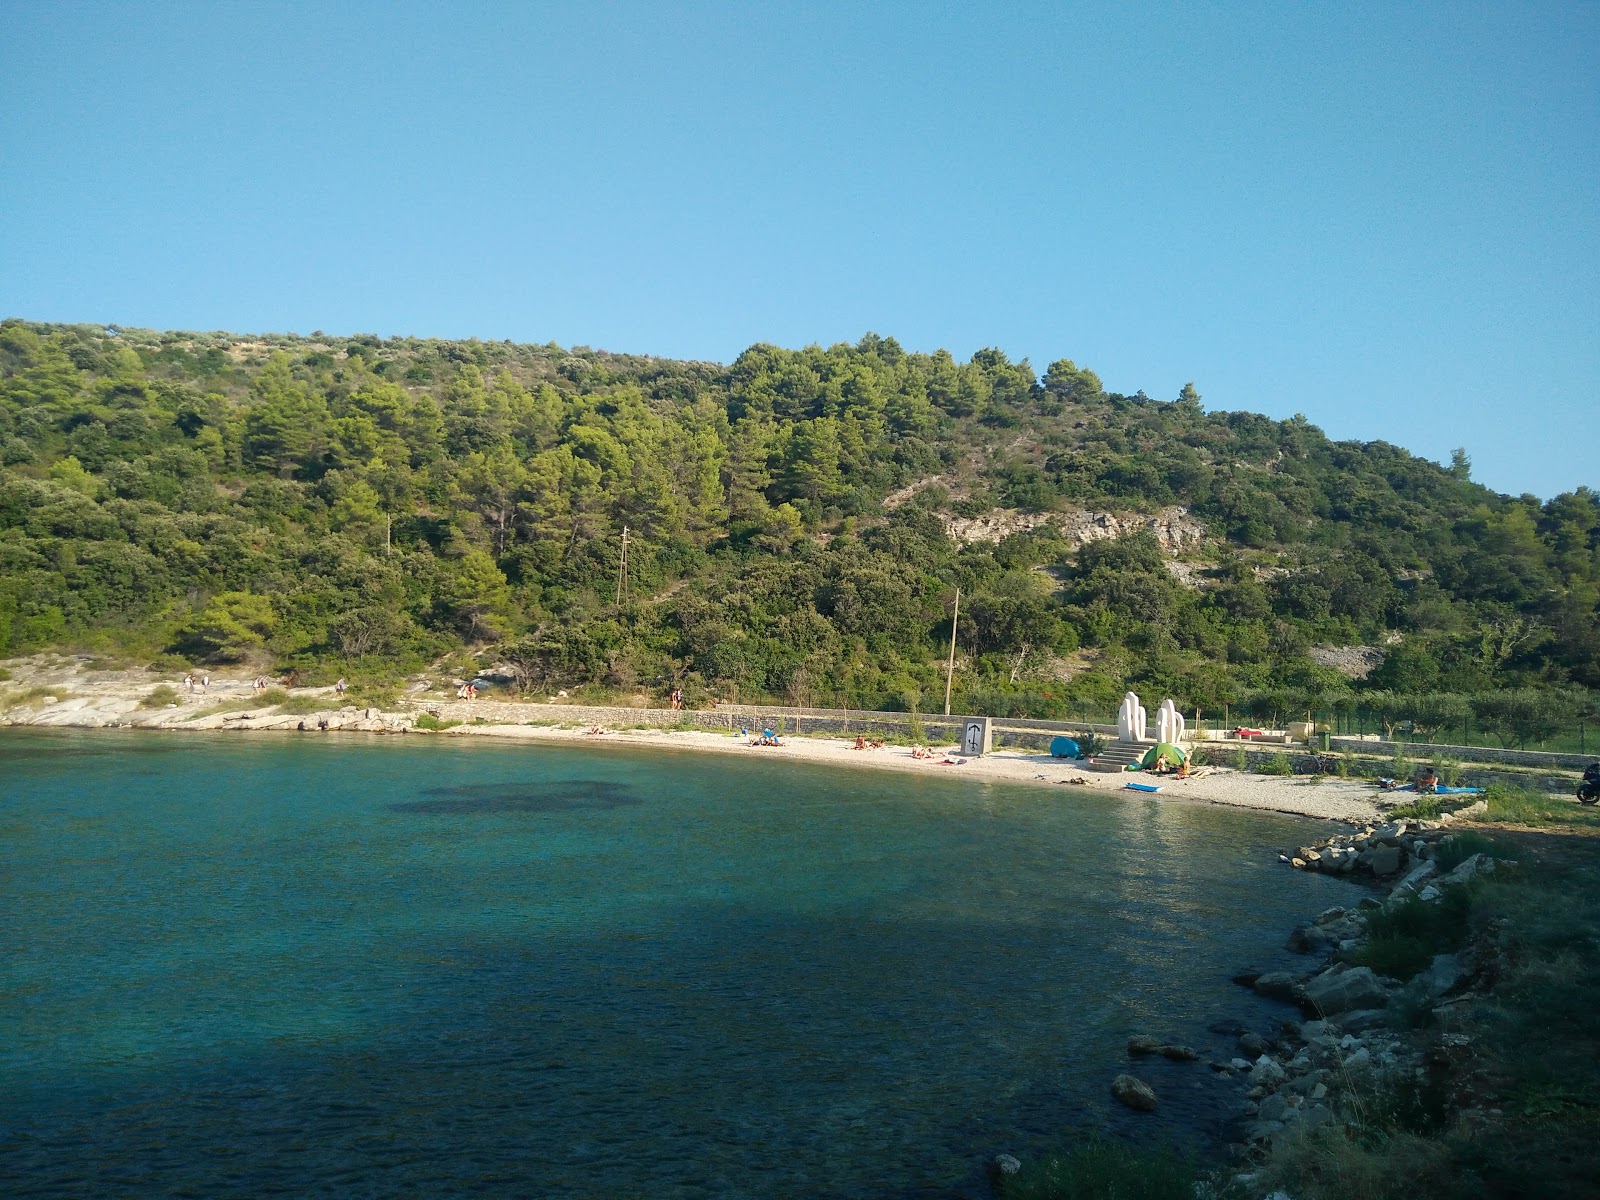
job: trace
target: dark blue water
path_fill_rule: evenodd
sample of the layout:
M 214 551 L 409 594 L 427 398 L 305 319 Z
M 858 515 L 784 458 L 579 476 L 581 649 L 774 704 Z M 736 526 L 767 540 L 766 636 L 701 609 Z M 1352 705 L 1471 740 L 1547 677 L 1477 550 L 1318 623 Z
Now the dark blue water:
M 1341 882 L 1281 869 L 1273 852 L 1306 836 L 1295 819 L 1076 790 L 988 786 L 942 777 L 802 768 L 765 759 L 426 739 L 6 731 L 0 746 L 0 1196 L 233 1196 L 944 1197 L 976 1191 L 979 1163 L 1000 1149 L 1025 1154 L 1094 1126 L 1195 1138 L 1214 1128 L 1235 1095 L 1200 1064 L 1143 1064 L 1163 1103 L 1153 1117 L 1125 1113 L 1106 1094 L 1129 1032 L 1153 1032 L 1226 1053 L 1204 1025 L 1234 1015 L 1267 1029 L 1285 1013 L 1226 982 L 1240 964 L 1272 965 L 1292 923 L 1351 894 Z

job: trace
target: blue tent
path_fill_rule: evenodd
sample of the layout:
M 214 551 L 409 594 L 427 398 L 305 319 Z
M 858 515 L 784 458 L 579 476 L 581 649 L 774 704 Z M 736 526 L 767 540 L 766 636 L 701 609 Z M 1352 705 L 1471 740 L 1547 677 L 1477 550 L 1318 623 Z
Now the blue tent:
M 1074 739 L 1063 736 L 1057 736 L 1050 742 L 1050 754 L 1056 758 L 1069 758 L 1074 759 L 1083 757 L 1080 746 Z

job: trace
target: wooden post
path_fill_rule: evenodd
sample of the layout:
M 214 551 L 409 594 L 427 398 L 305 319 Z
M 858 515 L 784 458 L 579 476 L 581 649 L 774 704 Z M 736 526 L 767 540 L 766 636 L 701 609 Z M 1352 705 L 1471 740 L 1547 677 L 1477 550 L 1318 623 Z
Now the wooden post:
M 947 682 L 944 707 L 944 715 L 950 715 L 951 707 L 951 695 L 953 676 L 953 668 L 959 613 L 960 590 L 958 586 L 956 591 L 949 656 L 947 666 Z

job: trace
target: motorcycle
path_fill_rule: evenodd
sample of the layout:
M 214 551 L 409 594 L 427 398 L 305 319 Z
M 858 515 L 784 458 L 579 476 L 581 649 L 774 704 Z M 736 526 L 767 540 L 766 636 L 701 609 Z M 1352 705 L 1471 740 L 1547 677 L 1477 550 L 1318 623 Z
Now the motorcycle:
M 1586 770 L 1577 790 L 1577 797 L 1582 804 L 1590 805 L 1600 801 L 1600 764 L 1596 764 Z

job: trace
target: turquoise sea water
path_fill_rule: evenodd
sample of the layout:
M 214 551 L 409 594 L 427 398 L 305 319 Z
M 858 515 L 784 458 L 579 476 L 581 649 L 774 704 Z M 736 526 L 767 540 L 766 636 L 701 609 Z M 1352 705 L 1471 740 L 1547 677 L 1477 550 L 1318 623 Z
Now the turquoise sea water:
M 1002 1149 L 1024 1155 L 1095 1126 L 1192 1138 L 1214 1130 L 1238 1096 L 1201 1064 L 1141 1064 L 1163 1101 L 1152 1117 L 1121 1111 L 1106 1094 L 1129 1032 L 1156 1032 L 1226 1057 L 1232 1040 L 1206 1033 L 1207 1023 L 1236 1016 L 1266 1031 L 1287 1013 L 1226 982 L 1234 968 L 1288 961 L 1279 947 L 1293 922 L 1354 895 L 1348 883 L 1282 870 L 1274 851 L 1307 836 L 1296 819 L 1079 790 L 984 786 L 948 776 L 810 769 L 762 758 L 420 739 L 4 731 L 0 748 L 0 1194 L 17 1197 L 199 1196 L 945 1197 L 979 1194 L 981 1161 Z

